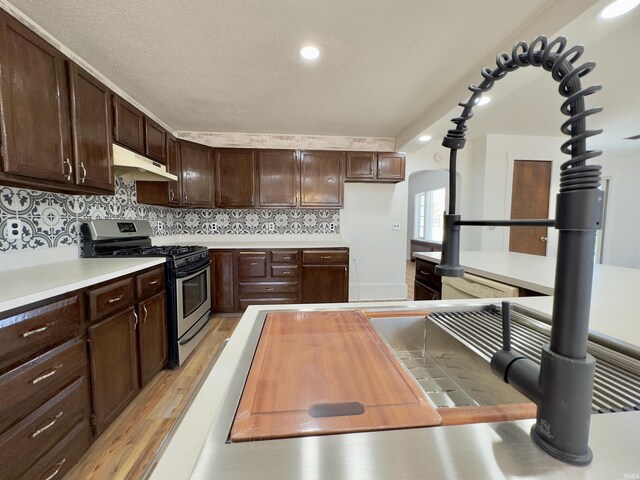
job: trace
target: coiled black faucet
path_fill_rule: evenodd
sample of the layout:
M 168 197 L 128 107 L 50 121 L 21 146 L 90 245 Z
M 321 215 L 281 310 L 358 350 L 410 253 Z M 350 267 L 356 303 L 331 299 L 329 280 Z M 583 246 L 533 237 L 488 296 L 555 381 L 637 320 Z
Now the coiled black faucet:
M 463 108 L 461 115 L 451 120 L 455 125 L 444 138 L 442 145 L 450 149 L 449 213 L 445 215 L 445 229 L 441 264 L 436 267 L 436 272 L 444 276 L 462 276 L 464 272 L 459 263 L 460 227 L 465 225 L 486 226 L 553 226 L 559 231 L 550 344 L 543 345 L 541 366 L 511 350 L 508 337 L 504 339 L 503 349 L 494 354 L 491 364 L 493 372 L 537 404 L 537 418 L 530 434 L 535 443 L 546 452 L 562 461 L 583 466 L 591 462 L 592 454 L 588 442 L 595 359 L 587 353 L 587 343 L 596 232 L 602 225 L 603 196 L 600 187 L 601 166 L 585 164 L 602 152 L 586 149 L 586 140 L 602 130 L 586 130 L 586 118 L 601 111 L 600 107 L 585 110 L 585 97 L 601 90 L 600 84 L 582 88 L 581 79 L 595 68 L 594 61 L 574 66 L 585 50 L 579 45 L 566 49 L 566 40 L 563 36 L 550 41 L 540 35 L 530 43 L 519 42 L 514 45 L 511 54 L 501 53 L 496 56 L 496 69 L 485 68 L 480 72 L 484 80 L 478 85 L 468 86 L 472 94 L 466 102 L 458 104 Z M 457 150 L 465 146 L 466 122 L 473 117 L 472 110 L 482 95 L 509 72 L 529 65 L 545 68 L 559 84 L 559 94 L 567 99 L 561 105 L 561 112 L 570 117 L 561 125 L 561 132 L 572 137 L 561 146 L 561 151 L 572 157 L 561 165 L 560 191 L 557 197 L 555 220 L 462 220 L 455 212 L 456 185 L 455 180 Z M 505 317 L 504 326 L 509 324 L 508 310 Z

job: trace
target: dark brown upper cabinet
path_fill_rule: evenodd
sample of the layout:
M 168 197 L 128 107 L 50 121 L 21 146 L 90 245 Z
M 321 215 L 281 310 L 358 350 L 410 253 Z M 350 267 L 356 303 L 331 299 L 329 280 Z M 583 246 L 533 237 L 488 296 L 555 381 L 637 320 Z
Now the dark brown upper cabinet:
M 114 179 L 112 153 L 110 90 L 89 74 L 70 62 L 69 67 L 69 77 L 71 104 L 71 117 L 75 181 L 77 185 L 90 187 L 112 193 L 114 189 Z
M 404 154 L 396 153 L 377 153 L 377 179 L 381 181 L 397 182 L 404 181 L 405 177 L 405 158 Z
M 339 208 L 343 206 L 345 166 L 345 153 L 330 151 L 300 151 L 300 160 L 301 177 L 300 184 L 300 207 L 326 208 Z
M 126 101 L 116 95 L 113 95 L 114 124 L 113 133 L 114 141 L 134 151 L 143 155 L 145 154 L 144 119 L 144 114 Z
M 60 185 L 73 185 L 74 181 L 69 117 L 68 90 L 65 59 L 60 52 L 8 15 L 0 13 L 0 49 L 2 112 L 2 169 L 4 173 L 20 176 L 43 180 Z
M 266 208 L 281 207 L 297 207 L 299 194 L 299 179 L 298 158 L 295 150 L 257 150 L 258 172 L 258 207 Z
M 347 152 L 346 169 L 346 182 L 353 182 L 395 183 L 405 180 L 405 158 L 404 154 L 394 153 L 356 152 Z
M 168 172 L 177 176 L 179 180 L 167 182 L 167 195 L 168 199 L 167 203 L 170 205 L 177 206 L 181 204 L 182 196 L 182 181 L 180 157 L 180 149 L 178 140 L 172 135 L 167 135 L 167 170 Z
M 166 166 L 167 158 L 167 132 L 158 124 L 147 117 L 144 117 L 145 137 L 145 155 L 150 158 Z
M 376 177 L 376 154 L 371 152 L 347 152 L 346 157 L 346 181 L 355 180 L 368 180 L 373 181 Z
M 215 206 L 223 208 L 242 208 L 255 206 L 256 201 L 256 156 L 254 150 L 240 149 L 215 149 Z
M 180 158 L 182 170 L 182 202 L 184 206 L 205 207 L 211 207 L 214 205 L 213 160 L 212 150 L 210 147 L 195 143 L 180 140 Z

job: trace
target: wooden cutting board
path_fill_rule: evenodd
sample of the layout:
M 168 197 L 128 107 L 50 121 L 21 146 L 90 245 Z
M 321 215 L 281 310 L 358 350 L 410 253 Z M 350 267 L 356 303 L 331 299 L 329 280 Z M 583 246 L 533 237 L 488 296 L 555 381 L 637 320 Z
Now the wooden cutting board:
M 364 431 L 433 426 L 441 425 L 442 421 L 436 410 L 430 405 L 424 393 L 377 333 L 366 317 L 358 311 L 334 311 L 330 312 L 283 312 L 268 314 L 232 428 L 231 438 L 233 442 Z

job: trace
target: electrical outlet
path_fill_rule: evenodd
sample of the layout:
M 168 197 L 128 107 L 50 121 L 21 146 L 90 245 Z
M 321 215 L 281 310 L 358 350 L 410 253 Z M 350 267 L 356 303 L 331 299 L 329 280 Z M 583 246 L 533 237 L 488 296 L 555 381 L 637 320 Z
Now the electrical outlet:
M 393 223 L 392 226 L 392 230 L 395 231 L 399 231 L 400 229 L 400 224 L 398 223 Z
M 212 222 L 210 227 L 211 229 L 211 233 L 218 233 L 218 227 L 216 222 Z
M 329 223 L 329 232 L 334 233 L 336 230 L 336 224 L 334 222 L 330 222 L 332 223 Z
M 13 219 L 8 219 L 7 224 L 7 240 L 15 240 L 20 239 L 22 227 L 22 220 L 15 218 Z
M 159 221 L 157 223 L 157 229 L 158 231 L 162 231 L 164 230 L 164 226 L 163 222 Z
M 266 223 L 266 228 L 267 232 L 272 233 L 275 231 L 275 225 L 273 222 L 270 222 Z

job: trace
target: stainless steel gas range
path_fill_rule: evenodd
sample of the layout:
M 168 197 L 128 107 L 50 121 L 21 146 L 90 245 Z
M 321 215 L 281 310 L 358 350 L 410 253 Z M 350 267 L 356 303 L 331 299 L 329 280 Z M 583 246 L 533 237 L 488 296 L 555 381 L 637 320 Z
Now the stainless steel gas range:
M 142 220 L 91 220 L 82 224 L 83 254 L 84 258 L 107 258 L 117 256 L 148 257 L 166 257 L 165 271 L 167 296 L 167 337 L 169 341 L 169 366 L 173 368 L 182 364 L 208 332 L 211 324 L 211 291 L 210 262 L 207 248 L 200 246 L 152 246 L 151 242 L 152 230 L 149 222 Z

